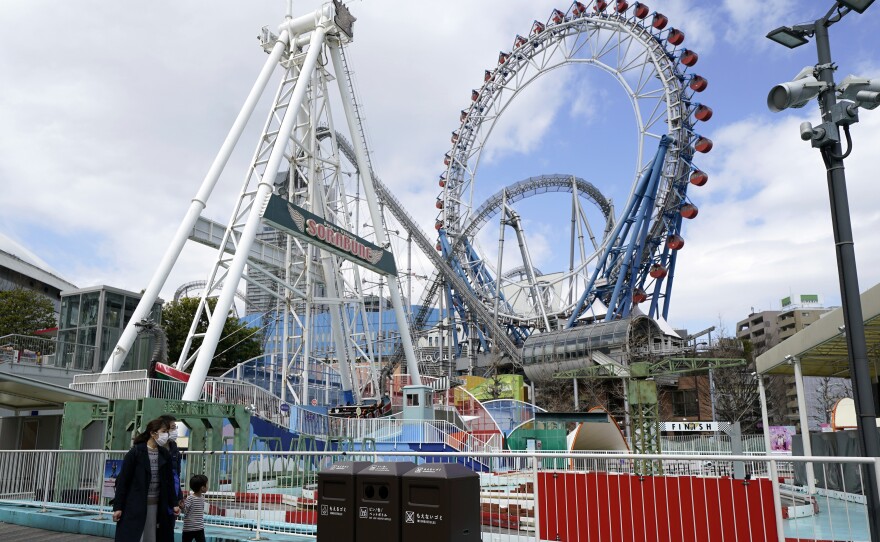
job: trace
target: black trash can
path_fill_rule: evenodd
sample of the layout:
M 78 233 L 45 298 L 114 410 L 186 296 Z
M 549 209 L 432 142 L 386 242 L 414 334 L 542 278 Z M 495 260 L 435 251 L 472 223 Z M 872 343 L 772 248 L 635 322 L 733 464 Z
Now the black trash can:
M 402 506 L 402 475 L 416 467 L 414 462 L 405 461 L 403 462 L 377 462 L 358 473 L 356 478 L 357 490 L 357 501 L 356 542 L 401 542 Z
M 403 492 L 403 509 L 402 542 L 480 542 L 481 538 L 480 480 L 478 474 L 460 464 L 427 464 L 416 467 L 402 476 Z
M 355 542 L 356 516 L 356 475 L 361 471 L 369 466 L 370 462 L 362 462 L 345 461 L 335 463 L 319 472 L 318 476 L 317 519 L 317 542 Z

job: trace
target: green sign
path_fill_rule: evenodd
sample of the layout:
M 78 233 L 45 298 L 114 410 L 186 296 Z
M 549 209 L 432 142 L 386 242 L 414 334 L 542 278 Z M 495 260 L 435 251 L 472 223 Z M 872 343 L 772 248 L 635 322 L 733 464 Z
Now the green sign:
M 385 275 L 398 276 L 393 254 L 302 208 L 291 203 L 276 195 L 272 195 L 263 215 L 264 222 L 273 227 L 309 243 L 313 244 L 380 274 Z

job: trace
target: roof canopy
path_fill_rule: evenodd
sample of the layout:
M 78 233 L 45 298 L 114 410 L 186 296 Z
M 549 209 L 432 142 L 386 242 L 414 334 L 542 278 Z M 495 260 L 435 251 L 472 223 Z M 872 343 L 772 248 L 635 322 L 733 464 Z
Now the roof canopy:
M 843 313 L 840 307 L 823 315 L 819 320 L 757 357 L 756 364 L 758 372 L 762 374 L 793 374 L 793 369 L 785 356 L 799 357 L 804 376 L 820 376 L 849 377 L 848 353 L 845 336 L 843 332 Z M 877 376 L 880 359 L 880 283 L 861 294 L 861 300 L 870 369 L 872 376 Z
M 63 408 L 65 402 L 83 402 L 108 403 L 108 399 L 40 381 L 0 371 L 0 408 L 18 411 L 51 410 Z

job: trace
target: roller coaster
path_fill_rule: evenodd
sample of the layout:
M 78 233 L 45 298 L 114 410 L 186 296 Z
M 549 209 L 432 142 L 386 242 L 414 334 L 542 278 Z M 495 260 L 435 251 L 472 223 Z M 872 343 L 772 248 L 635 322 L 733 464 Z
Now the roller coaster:
M 693 160 L 712 149 L 712 141 L 698 133 L 697 125 L 712 118 L 712 109 L 696 101 L 709 82 L 691 70 L 699 55 L 684 46 L 685 33 L 642 2 L 576 2 L 537 21 L 497 57 L 459 114 L 439 177 L 433 233 L 429 235 L 373 170 L 346 50 L 353 40 L 353 15 L 337 0 L 311 14 L 288 18 L 275 30 L 263 29 L 260 40 L 269 57 L 130 321 L 139 322 L 157 298 L 187 239 L 196 239 L 202 211 L 274 72 L 283 73 L 230 219 L 211 243 L 218 251 L 205 280 L 184 285 L 177 294 L 199 293 L 199 308 L 176 369 L 190 372 L 184 400 L 199 398 L 222 331 L 243 281 L 275 302 L 283 336 L 271 358 L 282 382 L 280 394 L 310 405 L 318 396 L 314 387 L 317 374 L 336 374 L 342 403 L 355 406 L 388 393 L 386 382 L 404 362 L 409 383 L 420 386 L 426 349 L 422 339 L 433 331 L 440 335 L 440 353 L 446 385 L 465 372 L 520 372 L 531 378 L 606 362 L 625 363 L 627 352 L 675 353 L 683 343 L 668 323 L 678 251 L 684 247 L 683 224 L 699 213 L 687 190 L 709 180 Z M 636 137 L 632 175 L 600 181 L 568 173 L 541 174 L 499 185 L 480 176 L 492 135 L 512 103 L 542 76 L 568 66 L 596 68 L 613 79 L 632 107 Z M 538 268 L 530 253 L 529 221 L 518 210 L 519 203 L 549 194 L 570 195 L 568 229 L 556 233 L 569 264 L 561 269 Z M 417 304 L 403 295 L 388 233 L 395 223 L 430 262 L 431 274 Z M 398 340 L 385 358 L 366 287 L 377 275 L 388 287 Z M 132 323 L 123 333 L 104 371 L 117 372 L 137 335 Z M 498 226 L 497 261 L 481 248 L 478 235 Z M 622 205 L 613 201 L 608 185 L 630 186 Z M 505 253 L 505 233 L 512 229 L 516 247 Z M 341 103 L 343 123 L 334 123 L 334 109 Z M 206 332 L 196 328 L 205 313 L 210 323 Z M 465 370 L 455 365 L 468 357 Z

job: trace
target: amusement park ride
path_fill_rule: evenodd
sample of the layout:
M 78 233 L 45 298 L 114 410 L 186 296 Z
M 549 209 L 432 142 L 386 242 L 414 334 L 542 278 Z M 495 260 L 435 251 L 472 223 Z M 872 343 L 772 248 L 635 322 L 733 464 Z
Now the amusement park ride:
M 556 10 L 514 39 L 511 50 L 502 51 L 460 113 L 438 182 L 434 241 L 374 173 L 345 52 L 352 40 L 354 18 L 342 2 L 334 0 L 312 13 L 287 19 L 274 31 L 264 28 L 259 41 L 269 57 L 103 371 L 118 372 L 137 335 L 136 323 L 146 317 L 205 207 L 230 156 L 275 72 L 281 71 L 281 79 L 230 218 L 200 294 L 200 305 L 175 369 L 188 373 L 183 401 L 198 401 L 240 283 L 243 279 L 278 303 L 283 336 L 275 356 L 282 400 L 308 406 L 321 399 L 311 385 L 317 365 L 338 374 L 342 403 L 323 405 L 344 415 L 375 414 L 387 391 L 386 380 L 404 363 L 409 385 L 405 390 L 430 406 L 434 390 L 422 382 L 416 338 L 438 314 L 451 355 L 440 376 L 459 376 L 455 361 L 465 359 L 466 373 L 496 371 L 525 374 L 530 379 L 599 373 L 648 377 L 660 364 L 637 365 L 640 355 L 678 366 L 685 342 L 668 323 L 677 255 L 684 246 L 683 223 L 698 216 L 687 189 L 705 185 L 709 176 L 694 162 L 696 155 L 712 150 L 712 141 L 698 133 L 697 124 L 710 120 L 713 110 L 696 99 L 708 87 L 707 79 L 691 71 L 699 56 L 684 46 L 685 33 L 642 2 L 575 2 L 566 10 Z M 540 175 L 495 188 L 483 204 L 473 202 L 480 164 L 494 128 L 512 101 L 540 76 L 567 65 L 595 67 L 612 77 L 627 96 L 637 124 L 636 156 L 628 198 L 618 210 L 597 185 L 571 174 Z M 538 269 L 529 252 L 527 232 L 515 204 L 547 192 L 571 194 L 570 232 L 557 238 L 567 240 L 568 266 L 558 270 Z M 433 275 L 411 315 L 405 306 L 386 224 L 392 218 L 431 262 Z M 400 341 L 385 367 L 375 367 L 377 346 L 368 327 L 365 278 L 378 276 L 387 282 Z M 475 242 L 478 232 L 495 219 L 499 227 L 498 261 L 491 264 Z M 268 229 L 282 235 L 274 249 L 283 257 L 270 261 L 260 255 L 260 234 Z M 506 228 L 512 228 L 521 261 L 503 262 Z M 329 323 L 330 339 L 322 342 L 315 328 L 319 316 Z M 196 327 L 204 312 L 210 323 L 203 333 Z M 344 123 L 333 117 L 340 103 Z M 216 298 L 213 311 L 206 300 Z

